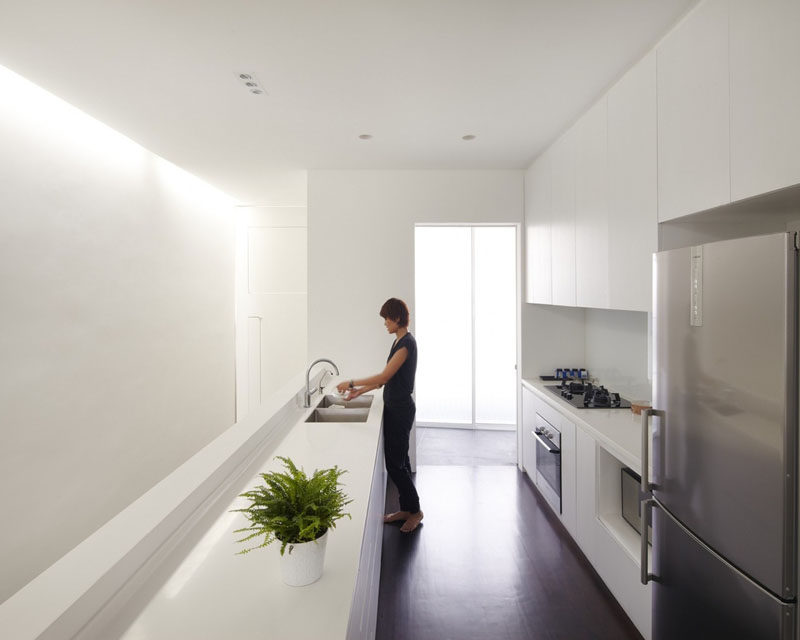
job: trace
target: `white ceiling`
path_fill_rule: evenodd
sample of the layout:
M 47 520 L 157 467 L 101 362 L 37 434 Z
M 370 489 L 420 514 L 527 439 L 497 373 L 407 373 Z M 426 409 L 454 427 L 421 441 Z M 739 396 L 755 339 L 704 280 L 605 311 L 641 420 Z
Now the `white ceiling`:
M 247 204 L 267 201 L 269 172 L 312 168 L 433 169 L 523 169 L 689 10 L 698 0 L 219 0 L 0 0 L 0 63 L 73 104 L 165 158 L 203 178 Z M 267 93 L 258 97 L 248 93 L 235 74 L 241 70 L 254 73 Z M 460 139 L 465 133 L 478 136 L 470 143 Z M 372 141 L 358 140 L 359 134 L 373 134 Z

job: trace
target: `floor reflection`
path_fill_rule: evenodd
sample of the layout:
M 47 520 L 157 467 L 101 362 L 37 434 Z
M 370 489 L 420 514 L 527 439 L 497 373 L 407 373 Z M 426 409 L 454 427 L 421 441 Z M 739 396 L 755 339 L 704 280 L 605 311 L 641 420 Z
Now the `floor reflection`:
M 418 469 L 416 481 L 426 519 L 417 532 L 403 535 L 398 526 L 386 525 L 384 529 L 377 639 L 448 640 L 519 639 L 620 640 L 641 638 L 526 476 L 515 467 L 515 437 L 511 431 L 512 457 L 508 463 L 508 442 L 502 445 L 504 433 L 488 432 L 497 438 L 483 441 L 470 431 L 428 429 L 418 441 Z M 397 510 L 397 493 L 390 481 L 387 493 L 387 511 Z

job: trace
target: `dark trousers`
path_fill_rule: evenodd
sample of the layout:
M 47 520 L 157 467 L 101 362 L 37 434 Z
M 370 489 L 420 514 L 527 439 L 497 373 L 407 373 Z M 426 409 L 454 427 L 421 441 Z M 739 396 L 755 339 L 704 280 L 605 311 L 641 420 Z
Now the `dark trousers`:
M 415 513 L 420 510 L 418 495 L 411 476 L 411 468 L 408 454 L 410 432 L 414 422 L 416 408 L 412 399 L 408 404 L 384 406 L 383 415 L 384 450 L 386 468 L 389 476 L 397 487 L 399 494 L 400 510 Z

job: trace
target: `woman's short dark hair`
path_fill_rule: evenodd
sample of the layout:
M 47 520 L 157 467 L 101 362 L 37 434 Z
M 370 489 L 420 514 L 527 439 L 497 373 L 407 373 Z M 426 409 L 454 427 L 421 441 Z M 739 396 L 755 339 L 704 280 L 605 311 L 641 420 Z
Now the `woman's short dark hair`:
M 409 311 L 405 302 L 396 298 L 389 298 L 383 305 L 380 310 L 380 317 L 390 319 L 402 327 L 407 327 L 409 322 Z

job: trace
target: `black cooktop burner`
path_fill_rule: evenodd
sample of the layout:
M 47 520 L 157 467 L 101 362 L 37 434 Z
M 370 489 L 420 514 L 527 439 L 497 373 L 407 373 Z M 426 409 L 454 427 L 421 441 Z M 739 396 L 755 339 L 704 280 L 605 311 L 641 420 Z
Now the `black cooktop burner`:
M 560 396 L 564 400 L 577 408 L 630 408 L 632 404 L 617 393 L 608 391 L 604 386 L 595 386 L 588 382 L 562 381 L 561 385 L 545 385 L 547 389 Z

